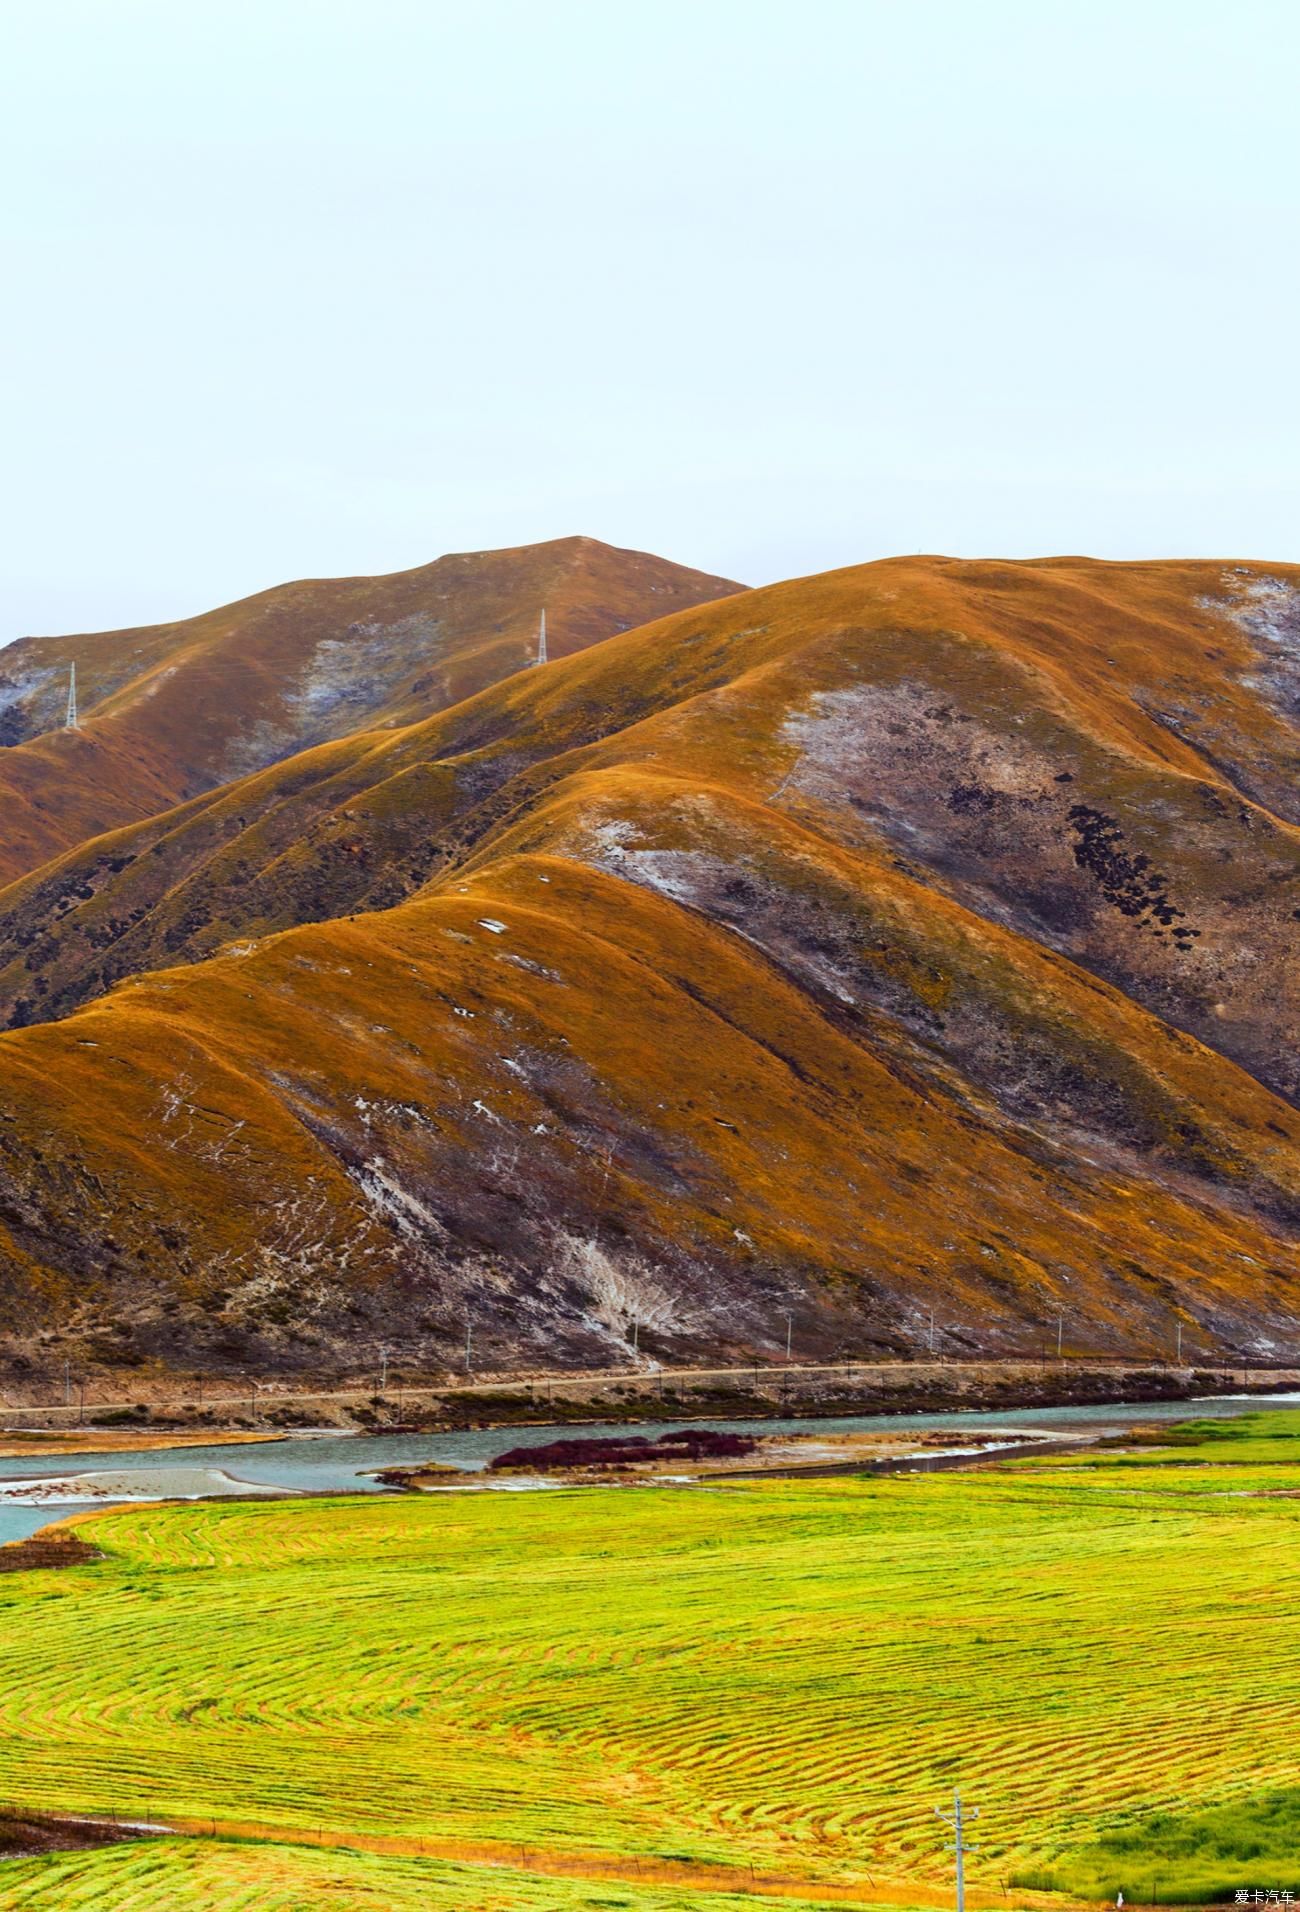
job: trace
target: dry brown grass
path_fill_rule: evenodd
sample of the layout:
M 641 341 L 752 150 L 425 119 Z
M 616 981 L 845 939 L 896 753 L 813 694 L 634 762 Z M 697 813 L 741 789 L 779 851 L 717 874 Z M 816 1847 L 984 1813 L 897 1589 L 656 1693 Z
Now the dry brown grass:
M 487 1325 L 509 1322 L 516 1359 L 542 1344 L 591 1361 L 637 1319 L 668 1358 L 779 1342 L 781 1295 L 794 1293 L 804 1349 L 919 1349 L 930 1304 L 964 1349 L 1033 1351 L 1061 1306 L 1097 1351 L 1169 1349 L 1178 1318 L 1193 1348 L 1282 1345 L 1294 1331 L 1300 1134 L 1291 1100 L 1300 1036 L 1293 963 L 1300 835 L 1284 813 L 1293 739 L 1242 614 L 1242 578 L 1218 565 L 980 564 L 909 558 L 797 582 L 695 608 L 494 687 L 423 723 L 334 742 L 111 842 L 116 875 L 97 850 L 6 894 L 6 979 L 71 1003 L 121 968 L 146 972 L 64 1022 L 9 1034 L 0 1045 L 0 1157 L 14 1317 L 61 1319 L 89 1292 L 138 1305 L 148 1346 L 168 1348 L 159 1297 L 235 1336 L 231 1358 L 297 1360 L 401 1318 L 409 1347 L 447 1355 L 469 1307 Z

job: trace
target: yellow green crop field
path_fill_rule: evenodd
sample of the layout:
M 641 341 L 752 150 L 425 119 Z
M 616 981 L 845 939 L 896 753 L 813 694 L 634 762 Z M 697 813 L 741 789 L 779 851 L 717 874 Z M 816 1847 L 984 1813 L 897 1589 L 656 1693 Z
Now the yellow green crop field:
M 1274 1411 L 1135 1453 L 1038 1457 L 972 1473 L 177 1506 L 122 1509 L 78 1524 L 107 1557 L 88 1565 L 0 1578 L 0 1801 L 19 1807 L 151 1819 L 176 1836 L 0 1864 L 0 1907 L 40 1908 L 522 1907 L 719 1908 L 780 1896 L 782 1904 L 946 1905 L 951 1871 L 933 1812 L 959 1786 L 981 1813 L 970 1870 L 974 1908 L 1126 1895 L 1131 1904 L 1290 1886 L 1300 1826 L 1300 1415 Z

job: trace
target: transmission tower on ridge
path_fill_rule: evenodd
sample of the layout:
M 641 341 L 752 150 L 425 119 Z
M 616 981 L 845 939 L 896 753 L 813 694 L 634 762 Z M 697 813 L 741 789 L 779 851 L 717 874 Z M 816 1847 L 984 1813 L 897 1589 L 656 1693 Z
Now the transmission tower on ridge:
M 66 719 L 66 728 L 72 730 L 79 730 L 77 703 L 75 661 L 70 664 L 69 682 Z
M 536 666 L 546 665 L 548 659 L 545 609 L 543 607 L 540 617 L 538 640 L 538 650 L 536 660 Z

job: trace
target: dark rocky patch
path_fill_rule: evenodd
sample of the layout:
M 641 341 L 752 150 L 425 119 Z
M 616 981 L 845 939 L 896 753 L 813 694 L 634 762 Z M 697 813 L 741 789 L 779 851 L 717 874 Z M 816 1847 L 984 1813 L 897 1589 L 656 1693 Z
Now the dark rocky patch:
M 758 1442 L 751 1436 L 691 1428 L 670 1430 L 653 1441 L 645 1436 L 611 1437 L 574 1437 L 534 1447 L 513 1448 L 495 1457 L 489 1465 L 493 1471 L 525 1471 L 542 1472 L 573 1468 L 620 1468 L 649 1461 L 694 1462 L 703 1459 L 738 1458 L 753 1452 Z
M 0 1547 L 0 1573 L 61 1568 L 94 1562 L 104 1558 L 99 1550 L 70 1533 L 46 1532 L 32 1535 L 22 1540 Z M 4 1815 L 0 1814 L 0 1850 L 3 1850 Z
M 1124 846 L 1124 832 L 1117 820 L 1098 809 L 1082 803 L 1071 806 L 1067 817 L 1077 839 L 1072 847 L 1075 863 L 1095 879 L 1106 901 L 1125 916 L 1142 923 L 1154 920 L 1167 928 L 1186 913 L 1174 905 L 1167 891 L 1167 878 L 1152 868 L 1152 859 L 1143 852 L 1129 852 Z M 1178 935 L 1200 933 L 1175 931 Z

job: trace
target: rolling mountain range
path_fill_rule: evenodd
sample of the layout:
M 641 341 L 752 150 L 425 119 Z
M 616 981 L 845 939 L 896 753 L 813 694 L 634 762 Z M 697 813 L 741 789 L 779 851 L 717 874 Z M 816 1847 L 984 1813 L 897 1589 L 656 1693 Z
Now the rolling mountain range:
M 1300 1324 L 1300 964 L 1300 571 L 1272 565 L 896 559 L 753 591 L 578 540 L 440 564 L 362 585 L 287 587 L 264 626 L 243 605 L 141 645 L 182 687 L 149 693 L 147 672 L 98 696 L 86 734 L 10 748 L 57 852 L 38 864 L 26 821 L 7 848 L 20 873 L 0 906 L 0 1321 L 16 1354 L 32 1339 L 104 1360 L 311 1368 L 398 1337 L 411 1358 L 445 1362 L 472 1319 L 485 1358 L 602 1360 L 631 1347 L 670 1359 L 783 1346 L 787 1308 L 806 1352 L 917 1350 L 933 1313 L 948 1351 L 1032 1351 L 1063 1314 L 1074 1347 L 1145 1354 L 1183 1332 L 1189 1350 L 1290 1353 Z M 341 617 L 393 630 L 436 576 L 450 595 L 433 633 L 384 641 L 327 710 L 301 693 Z M 104 798 L 93 837 L 62 773 L 83 747 L 142 767 Z M 566 655 L 523 671 L 542 594 Z M 185 739 L 178 712 L 187 674 L 222 718 Z M 296 592 L 318 593 L 298 639 L 263 640 Z M 16 725 L 42 710 L 31 688 L 13 701 Z M 0 658 L 13 685 L 36 653 Z M 150 802 L 145 772 L 181 802 Z M 244 699 L 250 670 L 276 688 Z
M 0 793 L 6 821 L 0 841 L 0 879 L 11 879 L 91 835 L 154 813 L 310 746 L 363 728 L 403 725 L 449 706 L 533 661 L 541 608 L 548 610 L 550 656 L 564 655 L 654 616 L 740 589 L 736 584 L 581 537 L 516 550 L 447 556 L 430 565 L 390 576 L 298 581 L 180 623 L 83 636 L 22 639 L 0 652 L 0 747 Z M 63 728 L 71 668 L 75 663 L 81 722 L 77 732 Z

